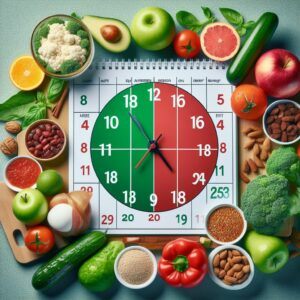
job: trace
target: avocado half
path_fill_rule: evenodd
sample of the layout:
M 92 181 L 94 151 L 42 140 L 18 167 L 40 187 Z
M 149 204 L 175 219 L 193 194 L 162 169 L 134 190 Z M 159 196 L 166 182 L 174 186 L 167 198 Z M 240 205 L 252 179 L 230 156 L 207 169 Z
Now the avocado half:
M 131 36 L 130 31 L 127 25 L 121 21 L 116 19 L 100 17 L 96 16 L 84 16 L 81 21 L 85 24 L 90 31 L 94 39 L 104 48 L 109 51 L 117 53 L 125 51 L 129 47 L 131 40 Z M 118 42 L 114 43 L 109 42 L 104 39 L 100 31 L 102 27 L 108 25 L 114 25 L 120 29 L 121 33 L 121 38 Z

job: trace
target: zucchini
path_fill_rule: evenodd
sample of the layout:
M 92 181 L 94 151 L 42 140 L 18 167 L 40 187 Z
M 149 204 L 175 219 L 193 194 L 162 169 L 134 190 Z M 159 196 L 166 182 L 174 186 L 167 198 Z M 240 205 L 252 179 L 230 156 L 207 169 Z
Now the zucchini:
M 95 231 L 85 235 L 80 239 L 76 241 L 59 252 L 57 255 L 37 269 L 33 276 L 32 281 L 32 286 L 36 289 L 44 289 L 49 287 L 59 281 L 67 274 L 76 267 L 77 267 L 85 260 L 90 256 L 99 250 L 107 242 L 107 238 L 105 233 Z
M 277 15 L 270 12 L 266 12 L 259 18 L 254 27 L 236 56 L 229 66 L 228 70 L 226 75 L 229 82 L 235 85 L 241 82 L 245 78 L 249 71 L 252 67 L 265 46 L 272 37 L 278 25 L 279 20 Z

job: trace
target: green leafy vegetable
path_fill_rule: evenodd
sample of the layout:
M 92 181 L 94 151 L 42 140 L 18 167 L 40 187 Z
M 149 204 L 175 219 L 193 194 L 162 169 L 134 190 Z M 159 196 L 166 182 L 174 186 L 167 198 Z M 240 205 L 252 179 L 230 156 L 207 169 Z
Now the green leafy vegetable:
M 46 118 L 47 114 L 47 107 L 45 102 L 38 102 L 37 104 L 31 107 L 30 108 L 27 112 L 23 120 L 22 121 L 22 126 L 23 130 L 25 128 L 34 122 L 38 120 Z
M 234 25 L 240 26 L 241 25 L 244 23 L 244 19 L 242 15 L 238 12 L 232 9 L 228 8 L 220 8 L 220 10 L 225 19 L 230 23 Z
M 203 12 L 206 17 L 206 20 L 202 21 L 202 22 L 197 19 L 194 15 L 186 11 L 181 11 L 177 12 L 176 17 L 178 23 L 183 27 L 189 29 L 198 33 L 200 33 L 205 26 L 206 25 L 210 23 L 212 23 L 216 21 L 216 19 L 213 14 L 211 10 L 207 7 L 202 7 Z
M 46 102 L 46 98 L 44 93 L 40 91 L 37 91 L 37 96 L 36 97 L 38 102 L 44 102 L 45 103 Z
M 80 20 L 83 18 L 76 13 L 74 12 L 70 14 L 72 15 L 71 16 Z
M 62 93 L 66 85 L 66 81 L 63 80 L 58 78 L 51 78 L 47 90 L 47 98 L 50 103 L 54 103 L 58 100 Z
M 238 11 L 228 8 L 220 8 L 219 10 L 227 21 L 231 24 L 235 26 L 237 31 L 240 36 L 244 36 L 247 32 L 248 29 L 252 29 L 252 28 L 255 24 L 255 22 L 253 21 L 244 22 L 244 18 Z
M 7 100 L 4 103 L 0 104 L 0 121 L 8 121 L 22 119 L 26 114 L 30 107 L 34 106 L 35 105 L 36 99 L 36 92 L 34 91 L 21 91 L 11 97 Z

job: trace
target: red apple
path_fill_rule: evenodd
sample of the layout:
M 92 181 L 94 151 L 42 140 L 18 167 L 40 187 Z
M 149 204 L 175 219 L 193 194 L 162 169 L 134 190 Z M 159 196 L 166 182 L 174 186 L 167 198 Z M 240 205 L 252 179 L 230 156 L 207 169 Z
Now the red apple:
M 265 53 L 260 57 L 256 63 L 255 68 L 255 76 L 257 84 L 270 96 L 278 98 L 288 98 L 293 96 L 297 94 L 300 90 L 300 63 L 297 57 L 290 52 L 284 49 L 274 49 Z

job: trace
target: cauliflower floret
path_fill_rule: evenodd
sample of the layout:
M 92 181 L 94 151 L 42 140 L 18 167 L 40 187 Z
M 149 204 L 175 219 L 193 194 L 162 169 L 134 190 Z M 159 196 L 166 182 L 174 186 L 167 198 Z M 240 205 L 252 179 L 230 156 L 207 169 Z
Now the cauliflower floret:
M 80 46 L 81 38 L 75 34 L 71 34 L 66 28 L 66 24 L 61 24 L 56 23 L 49 25 L 49 33 L 47 37 L 42 39 L 40 48 L 38 49 L 41 59 L 45 61 L 50 67 L 56 71 L 58 71 L 63 62 L 68 60 L 72 60 L 77 61 L 82 65 L 86 60 L 87 50 Z

